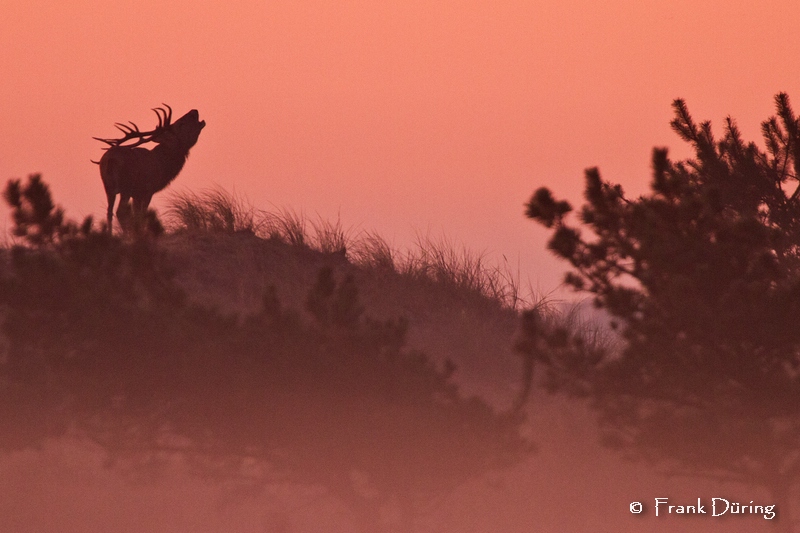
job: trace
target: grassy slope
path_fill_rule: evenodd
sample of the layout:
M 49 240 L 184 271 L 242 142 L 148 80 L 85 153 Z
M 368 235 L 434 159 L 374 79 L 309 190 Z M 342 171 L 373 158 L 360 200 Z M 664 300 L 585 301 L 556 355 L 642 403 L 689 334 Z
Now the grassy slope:
M 332 266 L 338 278 L 354 275 L 367 316 L 381 320 L 403 317 L 409 321 L 409 344 L 442 361 L 448 358 L 458 365 L 457 379 L 467 393 L 476 393 L 492 399 L 500 406 L 509 405 L 518 389 L 522 364 L 512 348 L 517 319 L 515 311 L 485 297 L 429 280 L 403 275 L 395 271 L 361 267 L 351 263 L 340 253 L 324 253 L 302 246 L 287 244 L 276 239 L 261 239 L 247 232 L 230 234 L 182 234 L 168 236 L 161 241 L 177 269 L 179 282 L 193 298 L 204 304 L 215 306 L 227 312 L 246 313 L 256 311 L 268 287 L 274 286 L 283 305 L 302 309 L 307 294 L 322 266 Z

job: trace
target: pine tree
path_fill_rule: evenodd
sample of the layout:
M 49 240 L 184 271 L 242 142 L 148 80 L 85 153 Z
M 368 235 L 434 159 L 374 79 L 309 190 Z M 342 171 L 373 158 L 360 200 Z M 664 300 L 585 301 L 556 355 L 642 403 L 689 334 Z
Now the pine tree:
M 695 123 L 683 100 L 675 100 L 672 127 L 693 150 L 693 157 L 684 161 L 671 161 L 665 148 L 653 149 L 651 192 L 636 199 L 626 197 L 621 187 L 603 180 L 595 167 L 586 171 L 585 204 L 578 214 L 585 232 L 567 221 L 572 208 L 567 201 L 557 201 L 546 187 L 535 191 L 525 214 L 553 231 L 548 248 L 573 266 L 565 281 L 577 290 L 592 294 L 596 305 L 611 314 L 625 344 L 617 353 L 596 351 L 579 337 L 545 324 L 531 313 L 525 317 L 526 335 L 518 349 L 547 368 L 552 388 L 590 396 L 597 411 L 604 441 L 674 474 L 698 475 L 764 486 L 777 501 L 781 528 L 791 532 L 790 497 L 800 478 L 800 312 L 800 124 L 785 93 L 776 95 L 777 115 L 761 124 L 766 149 L 744 142 L 733 119 L 726 120 L 723 138 L 715 140 L 710 122 Z

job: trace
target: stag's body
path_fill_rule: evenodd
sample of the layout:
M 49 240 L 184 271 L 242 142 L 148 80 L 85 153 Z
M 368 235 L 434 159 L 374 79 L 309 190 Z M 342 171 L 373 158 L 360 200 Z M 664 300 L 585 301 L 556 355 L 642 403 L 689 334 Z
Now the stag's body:
M 165 110 L 163 117 L 156 111 L 159 116 L 159 126 L 151 132 L 140 132 L 136 126 L 132 128 L 121 125 L 117 125 L 127 134 L 121 139 L 98 139 L 110 145 L 99 162 L 101 176 L 108 201 L 107 219 L 110 232 L 113 221 L 113 212 L 116 196 L 120 194 L 120 202 L 117 212 L 118 219 L 132 198 L 133 215 L 146 213 L 153 195 L 167 187 L 177 176 L 184 166 L 190 150 L 196 143 L 205 123 L 199 120 L 198 110 L 192 110 L 171 125 L 171 108 L 169 116 Z M 155 148 L 149 149 L 137 146 L 146 142 L 156 143 Z M 130 139 L 138 139 L 134 145 L 122 144 Z

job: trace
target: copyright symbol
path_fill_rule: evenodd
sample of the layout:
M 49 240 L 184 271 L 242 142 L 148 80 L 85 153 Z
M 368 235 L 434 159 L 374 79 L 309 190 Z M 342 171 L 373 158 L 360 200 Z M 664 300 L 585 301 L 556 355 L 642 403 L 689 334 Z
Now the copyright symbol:
M 630 512 L 634 514 L 638 514 L 642 513 L 643 509 L 643 506 L 641 502 L 633 502 L 629 504 Z

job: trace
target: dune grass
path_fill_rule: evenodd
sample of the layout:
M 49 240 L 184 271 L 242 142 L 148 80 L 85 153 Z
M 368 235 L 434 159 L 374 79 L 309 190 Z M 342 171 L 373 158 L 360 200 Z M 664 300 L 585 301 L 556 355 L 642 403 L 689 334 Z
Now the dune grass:
M 384 274 L 390 273 L 424 283 L 431 283 L 440 288 L 456 292 L 465 297 L 479 298 L 505 309 L 517 310 L 541 303 L 532 290 L 522 293 L 519 273 L 505 259 L 501 265 L 491 264 L 485 253 L 477 253 L 444 237 L 436 239 L 428 235 L 417 234 L 413 248 L 401 251 L 393 247 L 377 233 L 368 231 L 355 232 L 343 226 L 339 217 L 333 222 L 321 218 L 310 219 L 305 215 L 289 209 L 267 211 L 256 208 L 246 201 L 220 188 L 199 192 L 182 192 L 173 194 L 165 217 L 167 230 L 174 232 L 250 233 L 264 239 L 278 241 L 289 245 L 304 247 L 326 254 L 341 254 L 356 267 Z
M 166 214 L 167 228 L 172 231 L 231 233 L 243 231 L 255 232 L 258 223 L 256 210 L 242 199 L 229 193 L 222 189 L 217 187 L 197 193 L 188 191 L 172 194 L 169 199 L 169 204 Z

